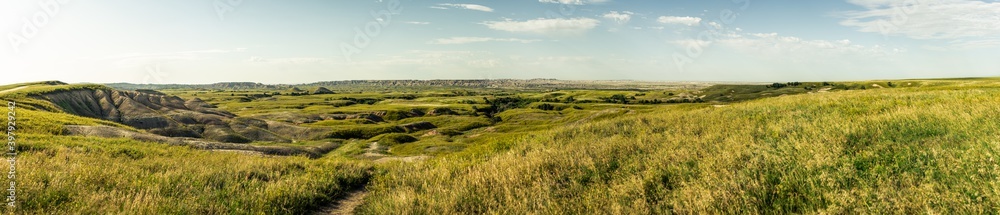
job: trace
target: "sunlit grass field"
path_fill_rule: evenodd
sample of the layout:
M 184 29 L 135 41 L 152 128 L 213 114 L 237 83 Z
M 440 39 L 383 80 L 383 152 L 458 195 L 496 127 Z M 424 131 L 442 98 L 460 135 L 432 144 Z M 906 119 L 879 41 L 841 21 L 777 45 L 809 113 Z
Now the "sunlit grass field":
M 886 89 L 800 95 L 758 100 L 721 107 L 679 108 L 667 106 L 650 113 L 634 114 L 523 135 L 498 138 L 459 153 L 417 164 L 391 166 L 385 175 L 379 175 L 371 186 L 372 193 L 361 208 L 364 213 L 471 214 L 531 213 L 535 214 L 798 213 L 900 213 L 905 214 L 924 213 L 967 214 L 994 213 L 1000 209 L 1000 170 L 998 152 L 1000 148 L 1000 91 L 993 82 L 976 85 L 950 85 L 931 88 Z
M 305 157 L 266 157 L 238 153 L 202 151 L 180 146 L 174 146 L 123 139 L 59 136 L 61 124 L 87 125 L 114 124 L 70 115 L 28 110 L 18 110 L 19 127 L 17 165 L 18 206 L 14 208 L 2 207 L 4 211 L 28 214 L 93 214 L 116 213 L 145 214 L 209 214 L 230 213 L 247 214 L 258 213 L 281 214 L 307 212 L 336 198 L 346 190 L 365 185 L 373 171 L 371 163 L 346 158 L 333 151 L 327 158 L 311 160 Z
M 979 214 L 1000 212 L 1000 156 L 1000 79 L 957 79 L 953 80 L 900 80 L 891 87 L 884 81 L 833 83 L 833 90 L 751 89 L 740 95 L 737 86 L 712 87 L 701 93 L 726 94 L 738 102 L 645 105 L 590 102 L 539 102 L 497 113 L 498 121 L 476 114 L 472 106 L 483 107 L 482 98 L 496 95 L 439 96 L 442 92 L 406 92 L 423 95 L 414 99 L 388 99 L 371 92 L 300 96 L 275 96 L 275 100 L 238 101 L 240 92 L 164 91 L 188 99 L 197 97 L 240 115 L 350 113 L 423 110 L 445 107 L 455 110 L 455 115 L 423 116 L 377 122 L 323 120 L 301 124 L 306 127 L 364 132 L 417 122 L 435 123 L 434 135 L 429 130 L 364 133 L 322 157 L 272 156 L 204 150 L 117 138 L 62 136 L 62 125 L 103 125 L 135 130 L 119 124 L 61 113 L 25 91 L 0 95 L 5 100 L 22 100 L 31 105 L 18 110 L 18 208 L 2 208 L 4 213 L 35 214 L 296 214 L 314 212 L 344 196 L 348 191 L 364 189 L 369 193 L 356 212 L 363 214 L 503 214 L 834 213 L 838 214 L 899 213 Z M 539 92 L 518 92 L 507 95 L 526 98 L 564 100 L 568 97 L 597 100 L 616 94 L 653 99 L 697 91 L 626 91 L 568 90 Z M 384 142 L 389 156 L 431 156 L 429 160 L 413 162 L 377 162 L 360 156 L 371 142 Z M 374 104 L 324 105 L 342 98 L 382 98 Z M 567 106 L 561 110 L 543 110 L 536 107 L 544 103 Z M 26 89 L 49 91 L 59 87 L 30 87 Z M 300 145 L 319 144 L 319 140 L 286 144 Z
M 328 203 L 348 190 L 366 183 L 372 171 L 370 163 L 334 157 L 313 160 L 303 157 L 265 157 L 229 152 L 212 152 L 119 139 L 80 138 L 76 137 L 26 136 L 18 160 L 21 170 L 18 176 L 18 197 L 22 198 L 17 208 L 5 208 L 19 213 L 68 214 L 94 214 L 117 213 L 142 214 L 252 214 L 256 213 L 279 214 L 305 213 Z

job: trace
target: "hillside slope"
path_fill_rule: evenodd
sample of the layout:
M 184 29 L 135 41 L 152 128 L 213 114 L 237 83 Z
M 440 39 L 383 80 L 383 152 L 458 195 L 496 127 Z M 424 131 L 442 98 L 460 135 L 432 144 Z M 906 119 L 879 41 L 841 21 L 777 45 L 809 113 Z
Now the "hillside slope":
M 820 93 L 796 89 L 782 97 L 771 90 L 733 90 L 735 85 L 716 88 L 720 97 L 747 98 L 743 103 L 653 105 L 593 104 L 561 111 L 519 108 L 499 113 L 501 123 L 489 124 L 450 137 L 433 131 L 331 142 L 333 145 L 267 143 L 242 144 L 208 144 L 197 138 L 165 138 L 111 121 L 69 114 L 44 95 L 61 92 L 108 90 L 104 87 L 87 85 L 34 85 L 0 86 L 0 98 L 18 100 L 18 166 L 31 167 L 17 173 L 21 202 L 16 212 L 31 214 L 65 213 L 210 214 L 302 214 L 318 210 L 353 190 L 369 192 L 355 212 L 366 214 L 728 214 L 740 213 L 901 214 L 928 213 L 967 214 L 995 213 L 1000 207 L 1000 101 L 1000 79 L 968 80 L 908 80 L 893 88 L 885 81 L 834 83 L 846 87 Z M 365 134 L 368 128 L 387 128 L 429 121 L 436 125 L 454 125 L 445 121 L 475 122 L 476 117 L 435 116 L 400 120 L 387 124 L 330 125 L 341 132 Z M 223 128 L 243 124 L 281 134 L 307 132 L 297 125 L 238 117 L 225 118 Z M 431 154 L 409 164 L 405 159 L 365 160 L 367 152 L 415 155 L 443 146 L 456 146 L 457 150 Z M 282 152 L 309 156 L 261 156 L 257 154 L 206 151 L 219 145 L 239 150 L 267 150 L 297 145 L 299 150 Z M 186 101 L 182 112 L 160 99 L 164 110 L 145 106 L 165 116 L 188 111 L 204 114 Z M 89 102 L 58 99 L 76 111 L 98 111 Z M 418 142 L 397 141 L 390 149 L 371 142 L 388 143 L 396 137 L 419 138 Z M 376 106 L 355 106 L 362 111 Z M 332 148 L 331 153 L 314 153 Z
M 220 109 L 197 98 L 187 100 L 150 90 L 125 91 L 112 89 L 101 85 L 81 84 L 68 84 L 54 81 L 1 86 L 4 92 L 0 93 L 0 98 L 18 101 L 19 105 L 29 109 L 67 114 L 103 120 L 143 130 L 155 134 L 170 137 L 179 137 L 202 138 L 211 141 L 234 143 L 246 143 L 254 141 L 281 142 L 292 142 L 298 140 L 311 140 L 319 138 L 327 131 L 322 129 L 301 127 L 289 124 L 239 116 Z
M 71 114 L 88 117 L 103 119 L 120 123 L 142 129 L 166 128 L 188 122 L 184 124 L 223 124 L 224 120 L 236 116 L 228 112 L 210 109 L 208 104 L 195 100 L 185 101 L 179 97 L 147 92 L 109 90 L 103 89 L 97 90 L 84 89 L 43 94 L 42 97 L 60 107 L 64 111 Z
M 994 213 L 1000 206 L 1000 109 L 1000 89 L 995 81 L 959 83 L 945 82 L 910 88 L 858 90 L 776 97 L 717 107 L 705 106 L 695 109 L 667 106 L 652 114 L 640 113 L 605 121 L 580 124 L 514 137 L 500 138 L 457 154 L 409 166 L 399 166 L 373 183 L 366 203 L 359 208 L 363 213 L 476 214 L 639 214 L 828 213 L 835 214 L 926 213 L 969 214 Z

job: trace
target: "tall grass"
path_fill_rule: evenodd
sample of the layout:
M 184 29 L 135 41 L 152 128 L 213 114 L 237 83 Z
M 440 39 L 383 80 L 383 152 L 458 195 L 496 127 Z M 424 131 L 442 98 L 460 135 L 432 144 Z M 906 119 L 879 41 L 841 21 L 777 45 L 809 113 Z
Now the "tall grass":
M 456 154 L 413 165 L 387 166 L 387 173 L 377 178 L 370 187 L 371 193 L 360 211 L 372 214 L 448 214 L 457 213 L 518 214 L 777 213 L 990 213 L 1000 210 L 1000 168 L 998 158 L 1000 129 L 1000 90 L 993 88 L 948 88 L 939 90 L 887 89 L 787 96 L 753 101 L 719 108 L 711 107 L 669 106 L 650 114 L 637 113 L 599 122 L 576 124 L 563 128 L 491 140 Z
M 303 157 L 267 157 L 237 153 L 214 152 L 121 139 L 108 139 L 75 137 L 26 135 L 21 142 L 21 152 L 18 156 L 19 171 L 17 177 L 19 202 L 17 208 L 4 207 L 0 210 L 29 214 L 98 214 L 117 213 L 140 214 L 278 214 L 305 213 L 327 204 L 350 190 L 364 186 L 370 175 L 371 165 L 366 162 L 333 157 L 313 160 Z
M 715 107 L 705 104 L 653 105 L 579 104 L 583 108 L 558 111 L 517 109 L 498 114 L 503 121 L 496 123 L 470 116 L 424 116 L 380 124 L 330 124 L 329 137 L 371 139 L 351 140 L 324 158 L 278 157 L 208 151 L 123 139 L 60 136 L 64 124 L 123 126 L 122 125 L 63 113 L 31 95 L 54 91 L 60 87 L 34 86 L 3 96 L 23 102 L 19 110 L 18 207 L 0 209 L 2 213 L 49 214 L 299 214 L 317 210 L 350 190 L 365 187 L 371 192 L 358 212 L 365 214 L 530 214 L 805 213 L 960 213 L 994 213 L 1000 210 L 1000 140 L 1000 80 L 900 81 L 902 87 L 783 96 Z M 364 152 L 370 141 L 380 141 L 391 133 L 421 134 L 399 128 L 397 124 L 423 121 L 433 122 L 443 135 L 420 136 L 416 142 L 394 145 L 390 153 L 398 155 L 440 155 L 432 160 L 414 163 L 390 162 L 379 164 L 351 158 Z M 336 110 L 370 111 L 385 108 L 414 109 L 391 100 L 383 104 L 340 107 Z M 302 97 L 286 103 L 307 106 L 325 106 Z M 287 108 L 280 104 L 247 111 L 280 112 Z M 583 91 L 578 98 L 615 92 Z M 845 83 L 850 86 L 868 86 L 879 82 Z M 416 102 L 445 101 L 420 98 Z M 70 85 L 88 89 L 91 85 Z
M 370 162 L 351 159 L 343 156 L 330 156 L 318 159 L 303 157 L 271 157 L 238 153 L 216 152 L 132 140 L 66 136 L 59 136 L 63 124 L 106 124 L 101 121 L 64 114 L 18 109 L 17 200 L 17 208 L 0 207 L 0 212 L 28 214 L 259 214 L 292 214 L 312 211 L 331 202 L 351 189 L 361 188 L 369 180 L 373 167 Z

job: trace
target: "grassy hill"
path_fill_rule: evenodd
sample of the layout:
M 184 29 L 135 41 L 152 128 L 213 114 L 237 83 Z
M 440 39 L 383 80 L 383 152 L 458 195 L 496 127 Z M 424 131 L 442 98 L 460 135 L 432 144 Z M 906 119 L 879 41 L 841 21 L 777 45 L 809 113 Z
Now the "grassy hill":
M 573 90 L 452 92 L 448 89 L 384 94 L 368 92 L 324 95 L 250 97 L 236 94 L 261 94 L 265 91 L 166 90 L 162 92 L 188 99 L 196 97 L 238 115 L 280 121 L 337 134 L 347 131 L 363 133 L 360 138 L 345 137 L 335 150 L 321 157 L 273 156 L 227 151 L 214 151 L 129 139 L 62 135 L 62 125 L 102 125 L 143 132 L 121 124 L 67 114 L 37 96 L 39 92 L 68 89 L 60 83 L 37 83 L 0 88 L 17 90 L 0 93 L 0 99 L 26 104 L 19 110 L 18 209 L 2 208 L 4 213 L 95 213 L 296 214 L 314 212 L 350 192 L 364 188 L 369 193 L 357 211 L 363 214 L 487 214 L 644 213 L 987 213 L 1000 210 L 1000 168 L 997 155 L 1000 150 L 1000 79 L 957 79 L 884 81 L 813 83 L 776 88 L 759 85 L 724 85 L 688 90 Z M 483 98 L 495 102 L 499 98 L 520 98 L 516 105 L 487 118 Z M 684 96 L 704 98 L 702 103 L 641 104 L 633 101 L 678 98 Z M 379 160 L 368 155 L 375 152 L 388 156 L 433 156 L 424 161 L 399 162 Z M 316 146 L 321 140 L 290 143 L 254 142 L 249 145 Z M 369 118 L 332 119 L 345 114 L 376 114 L 384 121 L 375 122 Z M 416 111 L 426 113 L 445 107 L 450 110 L 441 115 L 407 115 Z M 416 123 L 433 123 L 432 130 L 401 128 Z M 326 105 L 336 101 L 376 101 L 370 104 Z M 384 142 L 384 151 L 370 151 L 369 143 Z M 606 99 L 621 94 L 628 102 Z M 405 94 L 414 98 L 395 98 Z
M 61 88 L 46 84 L 29 84 L 17 91 L 0 94 L 0 100 L 18 102 L 17 115 L 17 207 L 0 207 L 4 213 L 34 214 L 98 214 L 109 213 L 162 214 L 279 213 L 299 213 L 310 211 L 349 190 L 364 185 L 370 177 L 372 167 L 370 163 L 334 156 L 321 159 L 310 159 L 306 157 L 267 157 L 239 153 L 198 150 L 185 146 L 173 146 L 122 138 L 107 138 L 68 136 L 62 135 L 64 125 L 102 125 L 137 131 L 133 128 L 116 123 L 64 113 L 55 108 L 41 109 L 30 106 L 35 105 L 50 107 L 54 105 L 34 96 L 54 90 L 72 90 L 78 86 L 70 85 Z M 338 150 L 329 154 L 344 153 Z
M 972 83 L 957 81 L 921 82 L 926 88 L 884 89 L 798 95 L 764 99 L 718 107 L 683 108 L 666 106 L 649 113 L 640 113 L 528 134 L 494 139 L 468 150 L 420 164 L 392 166 L 388 174 L 379 176 L 370 188 L 373 192 L 361 208 L 364 213 L 382 214 L 395 212 L 438 214 L 461 213 L 538 213 L 542 214 L 617 213 L 862 213 L 991 213 L 1000 208 L 1000 168 L 998 164 L 1000 125 L 1000 91 L 996 82 L 980 80 Z

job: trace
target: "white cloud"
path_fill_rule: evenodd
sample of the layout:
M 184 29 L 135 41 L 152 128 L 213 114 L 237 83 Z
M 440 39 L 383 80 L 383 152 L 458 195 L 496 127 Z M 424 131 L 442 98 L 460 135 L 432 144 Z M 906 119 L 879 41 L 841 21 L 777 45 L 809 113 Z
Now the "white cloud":
M 403 22 L 407 24 L 422 25 L 427 25 L 431 23 L 429 22 L 422 22 L 414 21 L 411 21 L 407 22 Z
M 725 27 L 720 24 L 716 22 L 708 22 L 707 24 L 712 27 L 716 29 L 722 29 Z
M 997 45 L 995 41 L 1000 33 L 1000 2 L 991 2 L 972 0 L 903 1 L 875 0 L 848 0 L 850 3 L 864 7 L 863 11 L 851 11 L 840 13 L 843 18 L 840 24 L 845 26 L 854 27 L 860 32 L 877 33 L 887 35 L 895 35 L 924 40 L 949 40 L 954 44 L 965 46 L 960 44 L 974 44 Z M 908 4 L 903 2 L 913 2 Z
M 635 14 L 634 13 L 629 11 L 624 11 L 620 12 L 616 11 L 612 11 L 602 15 L 603 18 L 610 19 L 622 24 L 627 23 L 631 20 L 631 16 Z
M 555 3 L 562 4 L 577 5 L 598 4 L 603 3 L 610 2 L 610 0 L 539 0 L 539 2 L 546 3 Z
M 926 45 L 922 47 L 930 50 L 944 51 L 955 50 L 966 50 L 982 48 L 993 47 L 1000 47 L 1000 39 L 979 39 L 975 40 L 954 40 L 949 42 L 943 46 Z
M 744 33 L 730 29 L 726 29 L 706 35 L 682 40 L 674 40 L 670 42 L 675 48 L 674 56 L 665 60 L 670 66 L 687 75 L 718 80 L 739 80 L 743 81 L 754 80 L 832 80 L 855 79 L 882 79 L 893 75 L 885 76 L 887 70 L 901 70 L 908 73 L 912 67 L 919 71 L 928 70 L 925 63 L 931 61 L 910 59 L 921 54 L 909 52 L 905 49 L 881 45 L 863 45 L 844 39 L 824 40 L 803 38 L 773 33 Z
M 486 6 L 474 4 L 450 4 L 447 3 L 443 4 L 437 4 L 440 6 L 444 6 L 442 7 L 433 7 L 431 8 L 442 9 L 446 9 L 446 7 L 457 8 L 464 9 L 482 11 L 487 12 L 491 12 L 495 11 L 491 8 Z
M 763 57 L 769 57 L 793 60 L 823 60 L 833 56 L 868 57 L 880 57 L 905 52 L 905 50 L 887 48 L 879 45 L 871 46 L 856 45 L 849 40 L 810 40 L 789 36 L 782 36 L 776 33 L 739 33 L 735 31 L 728 31 L 719 35 L 713 40 L 679 40 L 674 43 L 684 48 L 698 46 L 704 48 L 711 45 L 724 46 Z
M 671 16 L 660 16 L 657 20 L 658 22 L 666 24 L 674 24 L 681 25 L 694 26 L 699 25 L 702 19 L 697 17 L 691 17 L 687 16 L 683 17 Z
M 536 34 L 555 35 L 578 34 L 591 30 L 598 25 L 600 21 L 588 18 L 580 18 L 562 19 L 564 18 L 548 19 L 541 18 L 539 19 L 524 21 L 515 21 L 511 20 L 486 22 L 482 23 L 491 29 L 512 32 L 532 33 Z
M 435 40 L 427 43 L 432 44 L 442 44 L 446 45 L 459 44 L 463 44 L 483 42 L 513 42 L 528 43 L 537 42 L 541 40 L 535 40 L 512 38 L 501 38 L 479 37 L 452 37 L 450 38 L 444 38 Z

